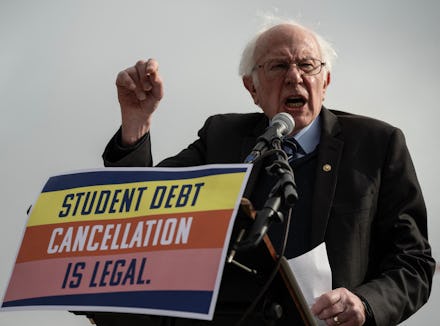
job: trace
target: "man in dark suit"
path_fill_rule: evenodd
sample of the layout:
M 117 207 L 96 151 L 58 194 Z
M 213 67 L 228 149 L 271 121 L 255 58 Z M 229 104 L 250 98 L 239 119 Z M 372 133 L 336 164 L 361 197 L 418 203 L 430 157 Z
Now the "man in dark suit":
M 300 157 L 292 162 L 298 189 L 299 198 L 294 210 L 294 219 L 286 252 L 287 258 L 292 258 L 325 241 L 332 273 L 333 290 L 319 297 L 310 310 L 328 325 L 394 325 L 409 317 L 428 300 L 435 264 L 427 238 L 427 222 L 425 204 L 402 132 L 398 129 L 378 120 L 327 109 L 322 106 L 329 82 L 333 50 L 321 37 L 299 25 L 287 23 L 274 26 L 256 36 L 245 49 L 240 68 L 244 85 L 254 100 L 264 113 L 218 115 L 209 118 L 199 133 L 199 138 L 180 153 L 161 162 L 158 166 L 189 166 L 213 163 L 238 163 L 243 161 L 267 126 L 270 119 L 280 112 L 288 112 L 295 119 L 295 128 L 291 136 L 300 144 Z M 152 166 L 149 131 L 152 115 L 164 94 L 156 60 L 147 60 L 120 72 L 116 82 L 122 115 L 122 127 L 109 143 L 103 155 L 106 166 Z M 254 186 L 251 199 L 258 208 L 272 179 L 262 173 Z M 280 232 L 275 228 L 268 233 L 275 244 L 279 240 Z M 111 325 L 103 321 L 97 325 Z

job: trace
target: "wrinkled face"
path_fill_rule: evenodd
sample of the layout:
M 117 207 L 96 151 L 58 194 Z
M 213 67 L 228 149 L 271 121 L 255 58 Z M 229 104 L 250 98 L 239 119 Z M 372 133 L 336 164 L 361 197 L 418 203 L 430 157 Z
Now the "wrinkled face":
M 245 76 L 243 80 L 255 103 L 260 106 L 269 119 L 279 112 L 286 112 L 292 115 L 295 121 L 295 133 L 308 125 L 319 115 L 324 98 L 326 89 L 330 81 L 330 75 L 324 67 L 317 75 L 305 75 L 296 65 L 292 65 L 283 73 L 275 76 L 268 74 L 267 63 L 273 60 L 277 61 L 293 63 L 303 62 L 307 59 L 317 59 L 322 61 L 318 43 L 311 33 L 299 27 L 285 24 L 276 26 L 263 33 L 257 41 L 254 56 L 256 64 L 252 76 Z

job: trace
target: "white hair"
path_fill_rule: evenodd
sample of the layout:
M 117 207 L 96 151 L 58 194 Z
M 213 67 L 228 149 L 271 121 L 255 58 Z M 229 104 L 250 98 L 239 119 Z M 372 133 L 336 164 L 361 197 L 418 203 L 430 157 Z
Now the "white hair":
M 257 42 L 260 36 L 265 32 L 271 28 L 278 25 L 285 24 L 291 25 L 297 27 L 304 29 L 310 32 L 316 39 L 321 53 L 322 61 L 325 62 L 325 68 L 330 72 L 337 55 L 332 45 L 317 33 L 291 20 L 281 20 L 275 17 L 271 16 L 266 20 L 270 20 L 265 25 L 247 44 L 243 50 L 239 66 L 239 75 L 243 77 L 244 76 L 251 76 L 256 63 L 255 60 L 254 54 Z

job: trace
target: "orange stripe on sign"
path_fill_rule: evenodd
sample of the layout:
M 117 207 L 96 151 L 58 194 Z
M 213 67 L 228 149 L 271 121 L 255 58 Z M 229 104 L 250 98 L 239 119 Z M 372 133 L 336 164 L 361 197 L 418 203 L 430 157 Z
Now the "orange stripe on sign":
M 172 214 L 127 219 L 94 221 L 45 225 L 27 227 L 17 259 L 17 263 L 36 260 L 67 257 L 92 256 L 141 252 L 148 252 L 160 250 L 167 250 L 201 248 L 219 248 L 223 247 L 232 213 L 232 210 L 218 210 L 214 211 L 196 212 L 178 215 Z

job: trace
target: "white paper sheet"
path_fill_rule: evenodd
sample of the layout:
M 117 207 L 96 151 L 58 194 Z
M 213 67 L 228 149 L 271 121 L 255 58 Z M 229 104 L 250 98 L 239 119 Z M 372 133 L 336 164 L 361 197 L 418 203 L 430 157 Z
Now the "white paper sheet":
M 325 243 L 322 243 L 310 251 L 300 256 L 288 260 L 289 265 L 301 289 L 307 304 L 311 307 L 319 296 L 331 290 L 332 288 L 332 278 L 331 271 L 327 255 L 326 247 Z
M 288 260 L 289 265 L 303 294 L 306 301 L 310 308 L 315 302 L 320 295 L 329 291 L 332 289 L 332 274 L 328 260 L 327 253 L 327 248 L 324 242 L 310 251 L 300 256 Z M 325 322 L 315 317 L 316 323 L 320 326 L 325 324 Z

